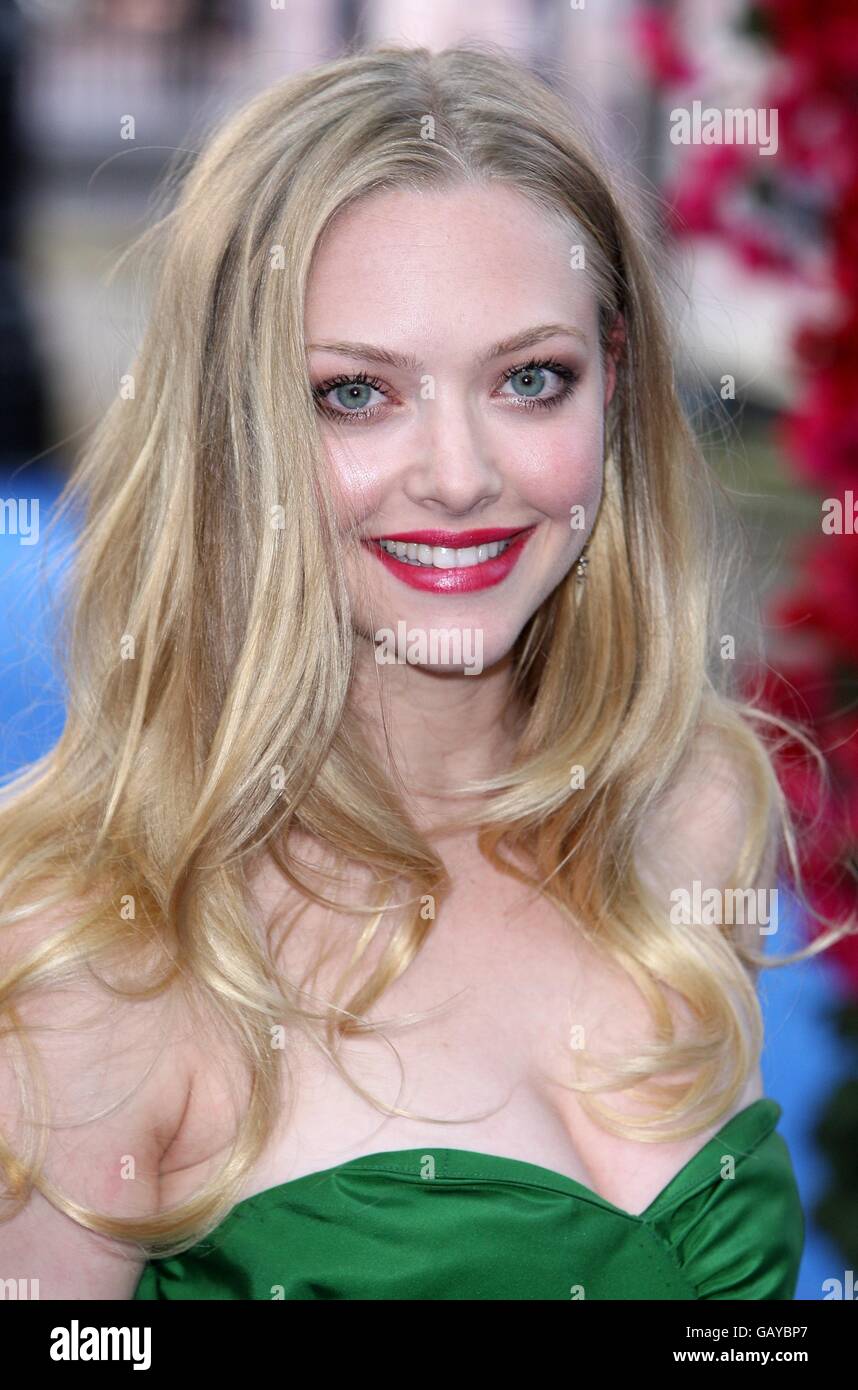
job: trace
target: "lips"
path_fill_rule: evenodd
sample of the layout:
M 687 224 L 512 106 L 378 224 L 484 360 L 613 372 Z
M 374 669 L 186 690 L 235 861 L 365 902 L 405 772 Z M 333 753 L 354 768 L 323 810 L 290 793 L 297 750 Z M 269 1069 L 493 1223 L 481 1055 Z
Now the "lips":
M 452 548 L 465 548 L 473 545 L 488 544 L 494 541 L 501 541 L 520 534 L 527 528 L 515 527 L 513 528 L 487 528 L 455 532 L 451 531 L 433 530 L 386 534 L 383 539 Z
M 455 532 L 438 530 L 388 534 L 383 537 L 368 539 L 364 543 L 392 575 L 410 587 L 432 593 L 464 593 L 484 589 L 501 583 L 514 568 L 536 527 L 487 528 Z M 461 550 L 494 542 L 509 542 L 503 553 L 466 567 L 439 567 L 432 565 L 416 565 L 389 553 L 378 542 L 385 541 Z

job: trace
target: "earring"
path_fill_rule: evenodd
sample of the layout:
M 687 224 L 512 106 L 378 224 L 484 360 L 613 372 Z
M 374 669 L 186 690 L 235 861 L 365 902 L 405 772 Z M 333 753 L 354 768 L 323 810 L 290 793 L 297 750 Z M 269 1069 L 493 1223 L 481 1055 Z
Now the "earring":
M 588 546 L 585 545 L 578 559 L 576 567 L 576 577 L 578 584 L 583 584 L 586 579 L 586 571 L 589 563 Z

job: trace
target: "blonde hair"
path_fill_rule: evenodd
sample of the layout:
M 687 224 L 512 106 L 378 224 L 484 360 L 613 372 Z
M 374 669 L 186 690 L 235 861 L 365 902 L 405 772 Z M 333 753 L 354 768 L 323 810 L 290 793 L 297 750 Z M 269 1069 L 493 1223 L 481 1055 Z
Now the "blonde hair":
M 574 570 L 527 623 L 514 647 L 514 687 L 525 713 L 513 765 L 477 787 L 479 846 L 492 865 L 539 889 L 637 982 L 660 1024 L 658 1045 L 607 1070 L 610 1084 L 656 1078 L 693 1061 L 698 1078 L 670 1112 L 695 1133 L 723 1113 L 761 1047 L 760 1009 L 744 964 L 768 965 L 725 927 L 706 933 L 676 929 L 639 880 L 632 855 L 643 823 L 686 765 L 702 730 L 712 731 L 742 767 L 750 803 L 734 883 L 754 883 L 775 831 L 796 873 L 794 837 L 760 723 L 786 728 L 731 693 L 716 646 L 725 581 L 715 486 L 677 396 L 655 251 L 640 199 L 607 172 L 604 153 L 558 91 L 492 44 L 471 43 L 441 52 L 388 46 L 355 52 L 271 87 L 222 124 L 186 175 L 177 204 L 144 239 L 164 246 L 149 325 L 133 369 L 135 400 L 113 402 L 75 467 L 53 524 L 80 500 L 85 519 L 74 548 L 61 655 L 67 687 L 67 721 L 56 747 L 10 782 L 0 814 L 1 927 L 75 901 L 87 909 L 0 981 L 0 1003 L 15 1036 L 17 1000 L 99 964 L 122 961 L 124 999 L 175 989 L 233 1045 L 254 1084 L 229 1157 L 221 1171 L 186 1203 L 150 1218 L 112 1218 L 75 1204 L 39 1175 L 38 1152 L 1 1149 L 13 1195 L 37 1188 L 82 1225 L 162 1254 L 186 1249 L 225 1216 L 272 1131 L 284 1060 L 270 1041 L 273 1027 L 323 1018 L 332 1062 L 338 1036 L 372 1028 L 363 1016 L 416 955 L 432 926 L 423 909 L 427 896 L 442 904 L 448 873 L 349 715 L 355 642 L 341 545 L 327 484 L 303 336 L 305 292 L 315 246 L 335 213 L 375 190 L 503 183 L 530 199 L 583 246 L 605 352 L 619 312 L 626 329 L 616 391 L 607 411 L 604 494 L 590 541 L 586 595 L 577 607 Z M 289 837 L 307 833 L 339 860 L 364 866 L 378 886 L 377 901 L 350 908 L 368 917 L 355 968 L 398 891 L 403 918 L 370 977 L 344 1002 L 343 985 L 317 1011 L 307 1010 L 246 927 L 250 873 L 265 848 L 304 900 L 338 906 L 304 878 Z M 669 1025 L 661 985 L 673 986 L 693 1005 L 700 1041 L 679 1045 Z M 668 1139 L 678 1131 L 651 1128 L 600 1112 L 616 1132 Z M 586 767 L 586 786 L 570 794 L 569 766 Z M 25 1078 L 21 1086 L 28 1118 L 41 1113 Z M 843 935 L 844 927 L 787 959 L 799 959 Z

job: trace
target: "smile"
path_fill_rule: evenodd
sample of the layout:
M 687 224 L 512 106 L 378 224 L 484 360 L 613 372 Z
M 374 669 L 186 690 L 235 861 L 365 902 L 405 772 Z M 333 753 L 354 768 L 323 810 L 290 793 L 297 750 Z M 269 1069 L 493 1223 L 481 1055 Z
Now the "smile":
M 536 526 L 525 528 L 498 528 L 464 532 L 415 532 L 372 538 L 364 542 L 390 572 L 411 587 L 438 593 L 470 592 L 500 583 L 513 569 Z

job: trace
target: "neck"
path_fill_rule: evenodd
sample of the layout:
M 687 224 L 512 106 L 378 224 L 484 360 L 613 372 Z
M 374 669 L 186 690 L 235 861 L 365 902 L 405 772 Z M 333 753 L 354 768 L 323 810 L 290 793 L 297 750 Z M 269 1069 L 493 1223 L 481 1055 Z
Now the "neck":
M 453 795 L 468 781 L 497 775 L 510 762 L 515 744 L 515 732 L 522 713 L 513 695 L 513 660 L 510 654 L 496 665 L 477 674 L 435 672 L 415 665 L 376 665 L 372 645 L 361 640 L 350 701 L 353 714 L 360 718 L 362 728 L 386 769 L 405 786 L 411 816 L 425 826 L 478 806 L 480 798 Z

